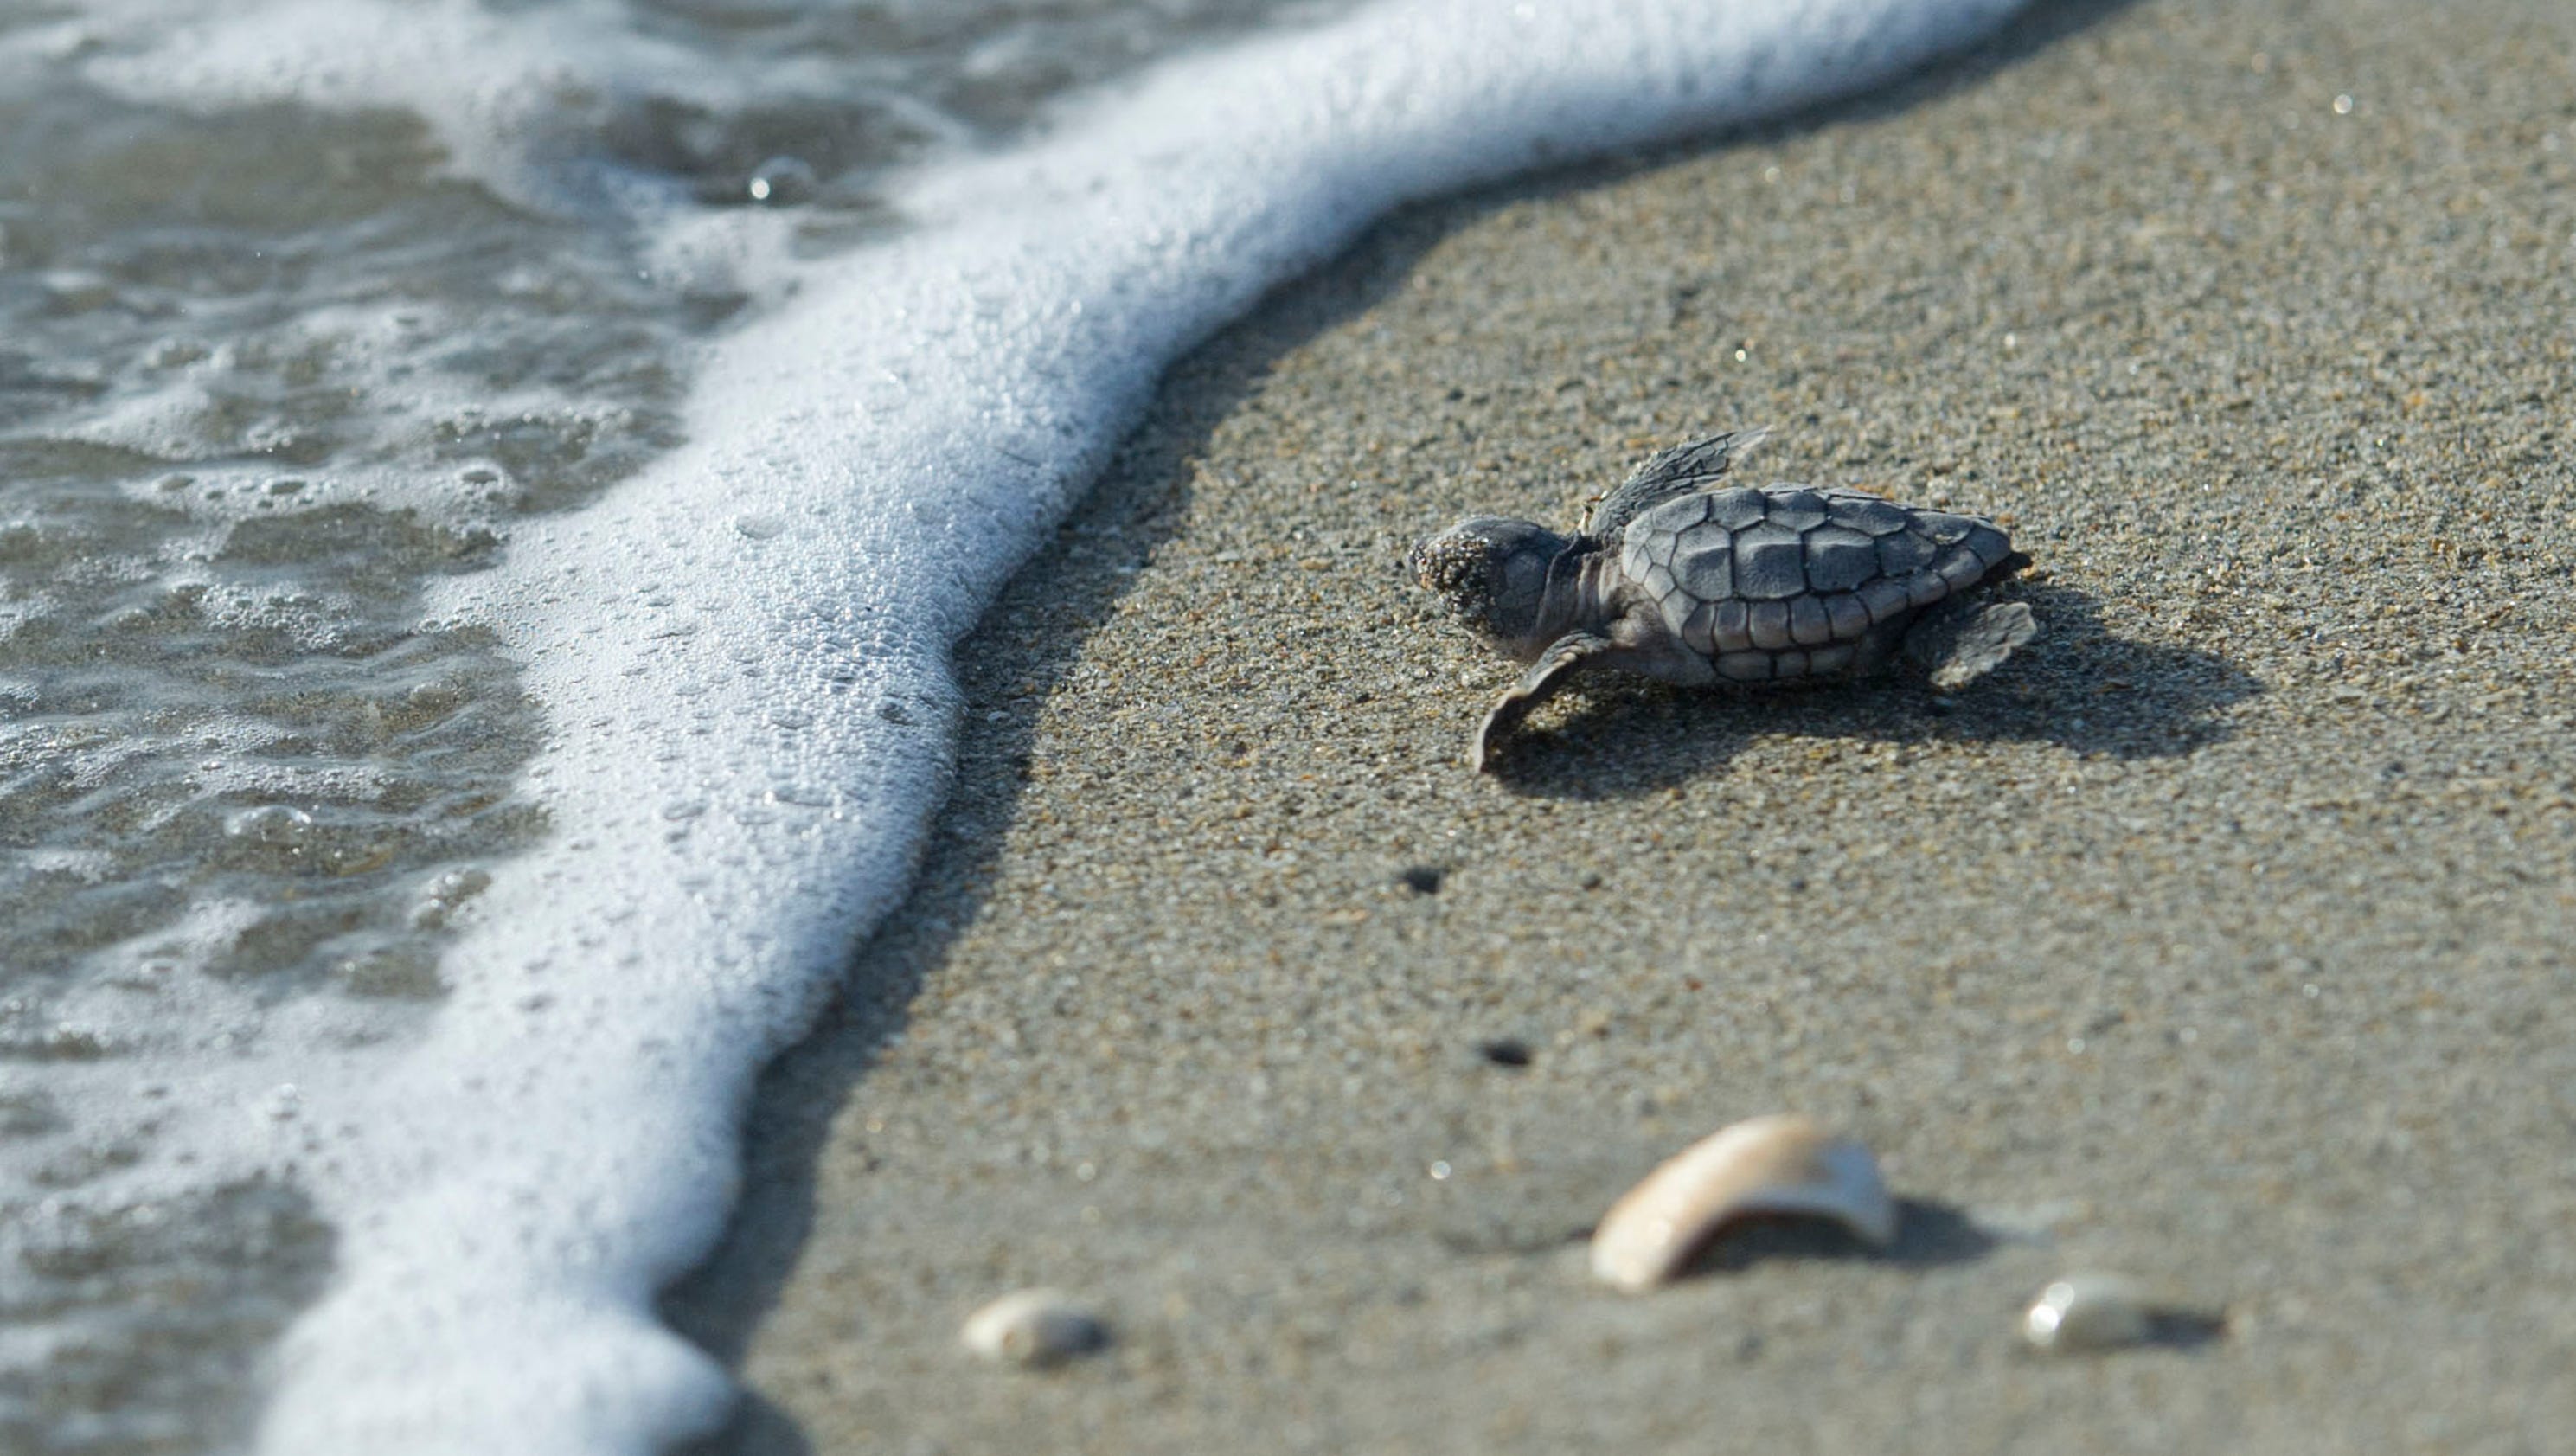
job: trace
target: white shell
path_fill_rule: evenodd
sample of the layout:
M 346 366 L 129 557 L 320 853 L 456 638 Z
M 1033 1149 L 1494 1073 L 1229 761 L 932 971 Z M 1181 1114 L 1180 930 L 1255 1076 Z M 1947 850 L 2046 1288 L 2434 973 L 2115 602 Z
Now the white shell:
M 1047 1366 L 1097 1349 L 1108 1343 L 1108 1328 L 1097 1315 L 1058 1290 L 1039 1288 L 1012 1293 L 985 1306 L 967 1320 L 961 1337 L 968 1350 L 989 1360 L 1028 1367 Z
M 2061 1352 L 2104 1350 L 2144 1342 L 2152 1336 L 2159 1307 L 2138 1282 L 2116 1273 L 2072 1274 L 2050 1283 L 2025 1313 L 2022 1330 L 2025 1340 L 2038 1349 Z
M 1735 1124 L 1699 1141 L 1659 1166 L 1612 1207 L 1597 1227 L 1591 1245 L 1591 1267 L 1597 1277 L 1632 1293 L 1647 1290 L 1673 1280 L 1696 1250 L 1728 1222 L 1754 1215 L 1809 1215 L 1837 1222 L 1868 1243 L 1881 1247 L 1893 1239 L 1897 1217 L 1872 1154 L 1858 1142 L 1834 1136 L 1806 1116 L 1774 1115 Z

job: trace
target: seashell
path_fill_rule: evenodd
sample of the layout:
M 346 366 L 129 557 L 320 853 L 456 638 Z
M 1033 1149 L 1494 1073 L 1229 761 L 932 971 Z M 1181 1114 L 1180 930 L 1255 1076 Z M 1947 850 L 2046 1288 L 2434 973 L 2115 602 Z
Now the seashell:
M 2022 1336 L 2036 1349 L 2060 1353 L 2093 1352 L 2152 1342 L 2186 1343 L 2218 1333 L 2224 1321 L 2208 1314 L 2184 1309 L 2170 1300 L 2159 1298 L 2140 1282 L 2123 1274 L 2073 1273 L 2051 1282 L 2023 1315 Z
M 968 1350 L 989 1360 L 1031 1368 L 1048 1366 L 1102 1348 L 1110 1341 L 1107 1326 L 1095 1313 L 1058 1290 L 1042 1288 L 1014 1292 L 986 1305 L 967 1320 L 961 1338 Z
M 1835 1137 L 1808 1117 L 1776 1114 L 1734 1124 L 1694 1144 L 1659 1166 L 1614 1205 L 1596 1228 L 1591 1245 L 1591 1267 L 1597 1277 L 1630 1292 L 1642 1292 L 1673 1280 L 1696 1251 L 1728 1223 L 1753 1215 L 1811 1216 L 1835 1221 L 1874 1247 L 1892 1241 L 1897 1216 L 1871 1152 L 1857 1141 Z

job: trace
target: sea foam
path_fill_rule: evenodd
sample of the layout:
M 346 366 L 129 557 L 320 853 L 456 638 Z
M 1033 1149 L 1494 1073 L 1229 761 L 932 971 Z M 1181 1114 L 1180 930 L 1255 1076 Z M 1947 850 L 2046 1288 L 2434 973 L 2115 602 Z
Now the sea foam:
M 687 444 L 581 512 L 519 531 L 500 569 L 453 583 L 428 626 L 488 626 L 520 662 L 552 732 L 524 787 L 554 826 L 544 845 L 502 865 L 445 969 L 453 990 L 427 1037 L 392 1055 L 359 1048 L 304 1060 L 285 1109 L 270 1066 L 200 1092 L 198 1113 L 293 1165 L 340 1231 L 334 1284 L 288 1336 L 262 1441 L 273 1452 L 651 1451 L 720 1423 L 731 1401 L 726 1373 L 653 1320 L 652 1296 L 717 1238 L 737 1180 L 737 1124 L 758 1066 L 799 1034 L 858 943 L 904 892 L 948 782 L 960 711 L 948 655 L 1093 476 L 1169 361 L 1394 206 L 1541 165 L 1777 115 L 1876 82 L 2001 24 L 2018 0 L 1549 0 L 1388 5 L 1161 66 L 1134 83 L 1061 109 L 1041 141 L 904 180 L 893 192 L 909 224 L 885 243 L 820 263 L 792 263 L 745 230 L 732 254 L 764 303 L 699 362 Z M 518 149 L 615 65 L 670 66 L 655 48 L 582 53 L 537 19 L 502 20 L 452 0 L 422 13 L 443 65 L 502 67 L 497 85 L 447 93 L 433 69 L 386 65 L 395 16 L 323 4 L 281 53 L 213 11 L 164 52 L 119 60 L 131 85 L 319 105 L 418 104 L 464 169 L 511 191 Z M 698 256 L 728 243 L 703 215 L 672 207 L 656 224 Z

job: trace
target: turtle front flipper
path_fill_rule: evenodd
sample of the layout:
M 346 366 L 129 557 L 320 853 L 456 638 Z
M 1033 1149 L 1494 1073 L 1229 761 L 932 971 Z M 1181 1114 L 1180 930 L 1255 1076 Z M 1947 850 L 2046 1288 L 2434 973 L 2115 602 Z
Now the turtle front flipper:
M 1770 433 L 1767 429 L 1755 428 L 1724 433 L 1660 452 L 1639 466 L 1626 481 L 1600 500 L 1590 514 L 1585 530 L 1593 537 L 1616 543 L 1628 522 L 1662 502 L 1711 487 Z
M 1612 640 L 1594 633 L 1578 632 L 1561 637 L 1547 648 L 1518 682 L 1499 697 L 1480 725 L 1471 743 L 1470 762 L 1472 771 L 1485 771 L 1496 735 L 1517 724 L 1535 706 L 1563 686 L 1578 668 L 1595 656 L 1615 649 Z
M 1903 645 L 1905 656 L 1928 671 L 1934 690 L 1953 692 L 1987 675 L 2037 635 L 2037 621 L 2026 603 L 1972 603 L 1953 599 L 1921 617 L 1907 630 Z

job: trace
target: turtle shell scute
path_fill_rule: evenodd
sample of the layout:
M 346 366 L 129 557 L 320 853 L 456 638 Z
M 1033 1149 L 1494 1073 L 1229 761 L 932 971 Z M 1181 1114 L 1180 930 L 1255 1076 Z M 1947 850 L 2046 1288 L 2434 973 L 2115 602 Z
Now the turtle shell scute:
M 1905 529 L 1910 518 L 1904 509 L 1885 499 L 1855 492 L 1836 492 L 1828 500 L 1828 517 L 1833 523 L 1874 537 L 1888 535 Z
M 1826 499 L 1811 489 L 1791 489 L 1770 494 L 1765 515 L 1770 524 L 1794 531 L 1803 532 L 1823 524 L 1827 518 L 1828 512 Z
M 1732 487 L 1709 494 L 1710 509 L 1708 519 L 1732 531 L 1761 523 L 1765 518 L 1768 502 L 1764 492 L 1748 487 Z
M 1702 602 L 1713 602 L 1735 594 L 1734 562 L 1736 557 L 1730 542 L 1713 546 L 1702 546 L 1682 552 L 1675 560 L 1674 575 L 1682 590 Z
M 1886 576 L 1903 577 L 1929 567 L 1937 556 L 1938 548 L 1927 536 L 1909 530 L 1876 539 L 1876 548 L 1880 572 Z
M 1780 600 L 1806 592 L 1803 541 L 1797 532 L 1783 526 L 1768 523 L 1739 532 L 1734 539 L 1736 593 L 1755 600 Z
M 1852 590 L 1880 572 L 1875 540 L 1863 533 L 1843 526 L 1821 525 L 1807 532 L 1804 537 L 1807 585 L 1814 591 L 1828 593 Z
M 1811 593 L 1791 599 L 1790 605 L 1790 629 L 1792 641 L 1801 646 L 1819 646 L 1830 642 L 1833 636 L 1830 618 L 1821 597 Z

